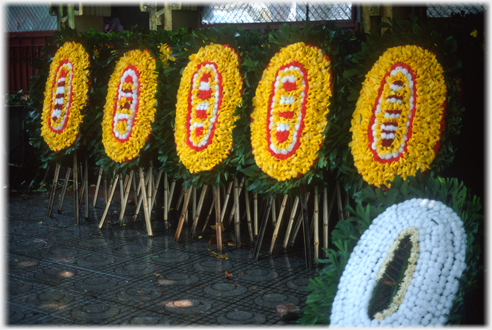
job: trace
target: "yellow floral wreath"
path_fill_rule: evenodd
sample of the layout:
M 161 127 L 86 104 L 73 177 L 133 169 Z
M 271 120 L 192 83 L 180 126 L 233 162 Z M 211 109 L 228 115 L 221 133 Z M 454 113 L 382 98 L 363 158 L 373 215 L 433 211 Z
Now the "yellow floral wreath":
M 228 156 L 232 147 L 232 132 L 237 116 L 233 115 L 237 105 L 241 102 L 242 88 L 243 83 L 239 70 L 239 55 L 228 45 L 211 44 L 201 48 L 197 53 L 190 56 L 190 61 L 183 72 L 177 96 L 175 133 L 175 139 L 178 155 L 181 161 L 188 170 L 193 173 L 203 171 L 211 170 Z
M 75 143 L 79 133 L 80 126 L 83 121 L 83 116 L 80 111 L 86 103 L 89 86 L 88 74 L 84 71 L 89 67 L 89 55 L 81 44 L 73 42 L 66 42 L 63 46 L 58 49 L 51 63 L 44 96 L 41 134 L 51 150 L 57 152 Z
M 428 169 L 435 158 L 439 147 L 444 127 L 444 114 L 446 106 L 447 90 L 442 67 L 437 60 L 435 54 L 418 46 L 408 45 L 388 49 L 378 60 L 366 76 L 353 116 L 351 129 L 353 136 L 350 145 L 356 168 L 365 181 L 378 187 L 396 175 L 400 175 L 404 178 L 415 175 L 417 170 L 424 171 Z
M 125 53 L 118 61 L 109 81 L 102 125 L 103 135 L 102 139 L 106 153 L 114 162 L 122 162 L 131 160 L 138 156 L 140 150 L 145 144 L 151 132 L 151 124 L 154 120 L 156 100 L 155 96 L 157 83 L 157 76 L 154 72 L 156 66 L 155 59 L 147 50 L 132 50 Z
M 332 94 L 331 87 L 332 78 L 329 58 L 319 48 L 299 42 L 283 48 L 272 58 L 259 83 L 253 102 L 254 109 L 251 116 L 251 142 L 256 163 L 266 174 L 280 181 L 298 177 L 308 172 L 317 160 L 317 153 L 323 141 L 322 133 L 327 123 L 326 116 L 328 112 L 329 98 Z

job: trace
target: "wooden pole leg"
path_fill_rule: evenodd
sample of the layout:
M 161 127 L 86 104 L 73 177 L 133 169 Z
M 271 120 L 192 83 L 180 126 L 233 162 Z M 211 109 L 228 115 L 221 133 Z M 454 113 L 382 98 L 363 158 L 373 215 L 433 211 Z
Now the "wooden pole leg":
M 184 202 L 177 228 L 174 238 L 175 242 L 179 241 L 179 239 L 183 226 L 187 209 L 192 192 L 192 187 L 190 186 L 189 188 L 185 189 L 185 193 Z
M 124 223 L 124 216 L 126 209 L 128 198 L 130 191 L 132 182 L 134 175 L 134 170 L 131 170 L 129 177 L 129 180 L 126 186 L 126 189 L 122 200 L 121 201 L 122 209 L 120 213 L 119 223 L 121 227 Z
M 271 207 L 273 202 L 273 198 L 271 197 L 268 202 L 266 211 L 263 220 L 261 227 L 260 233 L 258 237 L 257 245 L 255 246 L 254 257 L 256 259 L 258 259 L 264 235 L 268 220 L 269 215 L 271 211 Z
M 103 174 L 103 170 L 102 165 L 99 170 L 99 172 L 96 187 L 93 202 L 93 207 L 97 207 L 96 206 L 98 198 L 99 191 L 102 175 Z
M 302 224 L 303 219 L 303 215 L 302 210 L 299 215 L 295 226 L 294 233 L 291 240 L 290 245 L 291 247 L 294 243 L 296 238 Z M 310 192 L 307 192 L 306 199 L 306 203 L 309 202 L 310 194 Z
M 292 230 L 293 225 L 295 218 L 295 217 L 299 202 L 299 196 L 296 196 L 291 212 L 287 229 L 285 235 L 283 245 L 283 249 L 286 249 L 287 247 L 288 242 L 291 230 Z
M 311 252 L 310 238 L 309 231 L 309 224 L 307 208 L 307 205 L 306 190 L 304 186 L 304 193 L 301 193 L 302 215 L 303 213 L 303 229 L 304 233 L 305 251 L 306 265 L 307 269 L 312 267 Z
M 79 216 L 80 211 L 79 204 L 79 198 L 78 193 L 79 195 L 78 180 L 78 165 L 77 156 L 76 152 L 74 152 L 73 159 L 73 172 L 74 192 L 74 201 L 75 207 L 74 205 L 75 219 L 75 224 L 78 225 L 80 224 L 80 220 Z
M 116 189 L 117 183 L 119 178 L 119 174 L 116 174 L 115 178 L 114 179 L 114 183 L 112 184 L 112 188 L 110 193 L 109 196 L 108 201 L 106 204 L 105 209 L 99 224 L 98 227 L 98 228 L 102 228 L 103 225 L 106 217 L 109 210 L 114 193 Z
M 62 213 L 62 209 L 65 196 L 69 181 L 69 180 L 71 173 L 71 167 L 68 167 L 66 172 L 63 189 L 62 192 L 60 201 L 57 213 L 60 214 Z
M 148 236 L 153 236 L 150 219 L 150 214 L 147 212 L 149 211 L 147 203 L 147 196 L 145 186 L 145 181 L 142 167 L 139 168 L 139 172 L 141 187 L 141 191 L 145 220 Z M 150 180 L 149 179 L 149 184 L 151 184 Z
M 50 195 L 50 197 L 48 209 L 48 217 L 51 217 L 55 198 L 56 194 L 57 187 L 58 183 L 58 179 L 60 170 L 60 164 L 58 163 L 56 163 L 53 181 L 52 188 Z
M 222 232 L 221 215 L 220 194 L 219 188 L 217 185 L 215 188 L 215 204 L 216 224 L 216 232 L 217 246 L 217 250 L 218 252 L 222 252 L 223 248 L 222 243 Z
M 314 218 L 313 222 L 314 232 L 314 258 L 317 259 L 319 258 L 319 230 L 318 225 L 319 209 L 318 188 L 319 187 L 315 186 L 314 207 Z
M 203 204 L 206 194 L 208 186 L 206 185 L 204 185 L 201 192 L 196 213 L 191 229 L 189 237 L 194 238 L 197 225 L 201 212 Z
M 245 188 L 245 196 L 246 212 L 247 218 L 248 230 L 251 244 L 252 243 L 254 243 L 254 238 L 252 224 L 252 223 L 250 208 L 249 193 Z
M 234 177 L 234 195 L 235 215 L 235 244 L 236 248 L 240 247 L 241 240 L 240 231 L 240 221 L 239 202 L 239 198 L 240 190 L 239 190 L 237 177 Z
M 169 212 L 168 205 L 168 192 L 169 188 L 168 181 L 168 177 L 167 173 L 164 173 L 164 203 L 163 208 L 164 216 L 163 214 L 164 222 L 164 226 L 166 230 L 169 228 L 168 217 L 168 210 Z
M 285 209 L 288 197 L 288 196 L 289 195 L 285 194 L 282 201 L 281 208 L 279 214 L 278 220 L 276 223 L 269 252 L 270 256 L 272 254 L 277 236 L 278 236 L 279 229 L 281 224 L 282 217 Z

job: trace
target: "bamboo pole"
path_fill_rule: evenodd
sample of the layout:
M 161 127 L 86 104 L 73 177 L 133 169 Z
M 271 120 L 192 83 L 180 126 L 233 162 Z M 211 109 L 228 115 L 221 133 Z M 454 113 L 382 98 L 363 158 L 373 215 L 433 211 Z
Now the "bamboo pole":
M 75 225 L 79 225 L 80 223 L 79 215 L 78 192 L 78 175 L 77 171 L 78 165 L 77 156 L 76 152 L 74 152 L 73 159 L 73 172 L 74 192 L 74 201 L 75 207 L 74 205 L 75 217 Z
M 343 209 L 342 203 L 340 186 L 338 182 L 336 183 L 337 195 L 337 201 L 338 207 L 339 221 L 343 221 L 344 220 Z
M 328 226 L 329 222 L 328 213 L 328 191 L 327 187 L 324 188 L 323 197 L 323 248 L 328 248 L 328 238 L 329 240 L 328 231 Z M 327 255 L 327 254 L 325 250 L 323 255 L 326 259 Z
M 85 163 L 85 170 L 84 174 L 85 178 L 85 215 L 84 213 L 86 222 L 87 221 L 89 217 L 89 194 L 88 187 L 89 189 L 88 174 L 88 167 L 87 156 L 86 156 L 84 161 Z
M 251 244 L 252 243 L 254 242 L 254 238 L 252 224 L 252 223 L 250 208 L 249 193 L 246 188 L 245 191 L 245 199 L 247 220 L 249 235 Z
M 275 227 L 270 247 L 269 254 L 271 255 L 273 251 L 276 239 L 277 239 L 278 234 L 281 223 L 282 218 L 286 205 L 288 197 L 288 196 L 289 195 L 285 194 L 282 201 L 281 208 L 279 213 L 278 220 Z
M 204 232 L 208 223 L 213 209 L 214 209 L 215 205 L 215 189 L 216 188 L 212 187 L 213 193 L 213 199 L 212 204 L 211 206 L 208 214 L 206 220 L 202 229 L 202 234 L 201 232 L 202 236 Z
M 240 231 L 240 220 L 239 197 L 240 191 L 239 189 L 237 177 L 234 177 L 234 192 L 235 192 L 234 196 L 235 216 L 235 240 L 236 248 L 240 247 L 241 240 Z
M 99 170 L 99 172 L 96 187 L 93 202 L 93 207 L 96 207 L 97 202 L 98 198 L 98 194 L 100 186 L 103 170 L 102 165 Z
M 48 217 L 51 217 L 55 198 L 56 194 L 56 191 L 58 183 L 58 178 L 60 170 L 60 164 L 58 163 L 56 163 L 55 169 L 52 186 L 52 189 L 50 193 L 50 197 L 48 209 Z
M 139 195 L 138 202 L 136 208 L 135 215 L 134 213 L 133 221 L 135 222 L 138 215 L 143 201 L 144 195 L 147 196 L 147 193 L 143 194 L 142 191 L 145 191 L 148 185 L 150 176 L 148 174 L 144 181 L 140 180 L 139 185 L 137 189 L 137 192 L 140 192 L 140 197 Z M 146 201 L 144 204 L 144 205 L 148 205 Z M 149 215 L 149 220 L 150 218 L 150 213 Z M 147 211 L 148 213 L 148 208 Z
M 310 224 L 310 236 L 313 237 L 314 235 L 314 223 L 315 213 L 313 212 Z M 319 211 L 319 204 L 321 196 L 320 194 L 317 194 L 318 198 L 317 197 L 318 209 L 318 213 Z M 319 218 L 319 212 L 318 214 L 318 220 Z M 316 201 L 315 202 L 316 204 Z
M 201 192 L 198 204 L 198 209 L 197 207 L 196 213 L 194 218 L 189 236 L 192 238 L 194 238 L 197 225 L 201 212 L 205 196 L 206 196 L 206 194 L 208 186 L 206 185 L 204 185 Z
M 103 180 L 104 196 L 104 201 L 105 205 L 107 204 L 108 200 L 108 192 L 107 179 L 107 175 L 108 174 L 104 173 Z
M 290 233 L 292 229 L 292 228 L 299 202 L 299 198 L 300 197 L 296 196 L 291 212 L 289 220 L 288 225 L 284 239 L 283 245 L 283 249 L 286 249 Z
M 81 176 L 82 184 L 79 190 L 79 212 L 82 208 L 82 204 L 85 194 L 84 196 L 86 184 L 84 169 L 81 164 L 79 168 Z
M 177 211 L 180 208 L 181 204 L 182 201 L 185 194 L 185 187 L 183 186 L 181 190 L 180 196 L 179 196 L 176 209 Z
M 223 208 L 221 214 L 220 219 L 221 225 L 223 222 L 224 218 L 229 199 L 233 184 L 233 182 L 232 180 L 229 184 L 227 191 L 227 193 L 223 204 Z
M 253 199 L 254 207 L 254 214 L 253 212 L 254 220 L 254 236 L 257 236 L 258 234 L 258 204 L 257 200 L 258 198 L 257 194 L 254 194 L 254 201 Z
M 303 187 L 303 193 L 301 193 L 302 215 L 303 213 L 303 223 L 304 239 L 305 249 L 306 267 L 311 269 L 312 265 L 310 240 L 309 229 L 307 206 L 306 189 L 307 188 Z
M 232 207 L 231 212 L 229 218 L 228 223 L 230 226 L 233 217 L 234 217 L 236 209 L 236 206 L 234 202 L 233 209 Z M 242 191 L 243 186 L 245 179 L 245 177 L 243 177 L 240 182 L 238 190 L 239 190 L 239 195 L 237 196 L 240 196 Z
M 134 192 L 134 200 L 135 202 L 138 198 L 138 193 L 139 193 L 138 191 L 136 181 L 137 183 L 136 174 L 134 170 L 133 175 L 132 181 L 132 185 Z
M 134 170 L 131 170 L 129 177 L 129 180 L 131 180 L 127 183 L 125 192 L 123 197 L 121 201 L 122 207 L 121 214 L 120 212 L 119 225 L 122 226 L 123 224 L 124 214 L 125 214 L 127 203 L 134 175 Z
M 258 259 L 261 247 L 262 242 L 267 224 L 268 220 L 268 217 L 271 211 L 271 206 L 273 202 L 273 198 L 271 197 L 270 196 L 267 206 L 264 218 L 261 227 L 260 234 L 259 234 L 257 243 L 255 247 L 254 254 L 254 259 Z
M 162 175 L 162 170 L 160 170 L 156 179 L 155 183 L 155 187 L 153 188 L 152 203 L 151 209 L 153 209 L 155 203 L 157 192 L 159 188 Z
M 139 172 L 141 187 L 141 191 L 143 204 L 144 214 L 147 232 L 149 236 L 153 236 L 150 219 L 150 215 L 148 212 L 147 198 L 146 189 L 146 184 L 145 182 L 143 168 L 139 166 Z
M 119 178 L 119 174 L 116 174 L 114 181 L 115 181 L 115 184 L 112 185 L 112 188 L 109 197 L 108 201 L 106 204 L 105 209 L 99 224 L 98 227 L 98 228 L 102 228 L 105 219 L 107 214 L 110 207 L 111 202 L 116 188 L 116 182 L 117 182 Z
M 220 190 L 218 186 L 215 186 L 215 201 L 216 227 L 217 252 L 222 252 L 223 247 L 222 246 L 222 229 L 221 220 L 220 213 L 221 215 L 220 209 L 221 211 L 220 200 Z
M 185 190 L 185 194 L 183 206 L 174 238 L 174 240 L 177 242 L 179 239 L 183 226 L 186 214 L 186 213 L 192 192 L 192 187 L 190 187 Z
M 164 203 L 163 208 L 164 216 L 163 214 L 164 222 L 164 226 L 166 230 L 169 228 L 168 219 L 168 176 L 166 171 L 164 174 Z
M 153 169 L 152 164 L 150 167 L 149 165 L 148 176 L 149 179 L 148 184 L 148 192 L 147 196 L 148 200 L 147 205 L 147 211 L 149 216 L 149 220 L 150 222 L 152 207 L 152 202 L 153 182 Z
M 296 225 L 294 231 L 294 235 L 293 233 L 292 239 L 290 243 L 291 247 L 294 243 L 296 238 L 302 223 L 303 215 L 301 211 L 297 219 Z M 308 192 L 306 198 L 306 204 L 309 200 L 310 194 L 310 192 Z
M 271 208 L 272 216 L 272 223 L 274 229 L 276 226 L 276 218 L 277 220 L 276 213 L 276 199 L 274 198 L 272 205 L 272 210 Z
M 176 184 L 176 180 L 173 178 L 170 189 L 169 193 L 169 197 L 167 210 L 169 211 L 170 209 L 171 204 L 175 188 Z
M 193 222 L 196 216 L 197 206 L 197 202 L 196 189 L 193 185 L 192 196 L 192 220 Z
M 319 209 L 318 194 L 318 188 L 319 187 L 315 186 L 314 211 L 314 258 L 317 259 L 319 258 L 319 237 L 318 218 Z
M 120 217 L 123 210 L 123 202 L 124 192 L 125 194 L 123 179 L 123 175 L 120 175 L 119 178 L 120 196 Z
M 71 167 L 68 167 L 66 173 L 64 181 L 64 185 L 63 188 L 59 205 L 57 213 L 61 215 L 64 199 L 68 185 L 69 180 L 71 172 Z

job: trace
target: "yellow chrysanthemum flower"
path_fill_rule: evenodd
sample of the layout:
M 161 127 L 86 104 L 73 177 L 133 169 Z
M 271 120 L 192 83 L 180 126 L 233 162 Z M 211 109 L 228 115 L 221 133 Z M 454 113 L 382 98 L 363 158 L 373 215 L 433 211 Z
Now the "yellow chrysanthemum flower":
M 51 150 L 57 152 L 75 143 L 79 133 L 80 126 L 83 121 L 81 110 L 86 103 L 87 94 L 89 89 L 89 83 L 87 74 L 85 71 L 89 66 L 89 56 L 81 44 L 73 42 L 66 42 L 56 53 L 51 63 L 44 96 L 41 134 Z
M 132 50 L 125 53 L 118 61 L 109 81 L 102 125 L 103 133 L 103 144 L 107 155 L 115 162 L 122 162 L 131 160 L 137 157 L 141 149 L 145 144 L 151 132 L 151 124 L 154 120 L 156 97 L 157 76 L 154 72 L 156 64 L 154 59 L 147 50 Z
M 190 61 L 183 72 L 177 96 L 175 131 L 174 133 L 178 156 L 187 169 L 192 173 L 211 170 L 228 156 L 232 147 L 232 131 L 237 118 L 233 115 L 237 105 L 241 102 L 242 86 L 242 80 L 239 70 L 239 58 L 236 52 L 231 47 L 211 43 L 189 57 Z
M 415 175 L 417 170 L 424 171 L 428 169 L 436 156 L 444 127 L 444 117 L 447 90 L 442 67 L 438 62 L 434 54 L 418 46 L 408 45 L 388 49 L 379 59 L 366 76 L 353 116 L 351 129 L 353 136 L 350 145 L 356 168 L 365 181 L 378 187 L 396 175 L 400 175 L 404 178 Z
M 326 116 L 328 112 L 329 98 L 332 94 L 331 87 L 332 78 L 329 58 L 318 48 L 300 42 L 288 46 L 282 49 L 272 58 L 259 83 L 253 102 L 254 109 L 252 113 L 251 134 L 251 142 L 256 163 L 265 173 L 279 181 L 283 181 L 293 178 L 299 177 L 309 171 L 317 159 L 317 153 L 323 141 L 322 133 L 327 123 Z

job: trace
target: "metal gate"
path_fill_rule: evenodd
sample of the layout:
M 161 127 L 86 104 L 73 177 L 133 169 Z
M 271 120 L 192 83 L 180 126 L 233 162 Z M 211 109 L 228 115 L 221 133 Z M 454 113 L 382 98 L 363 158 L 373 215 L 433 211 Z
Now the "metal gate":
M 55 31 L 37 31 L 35 32 L 16 32 L 8 33 L 8 72 L 9 72 L 7 88 L 7 93 L 13 93 L 22 90 L 27 94 L 29 90 L 30 80 L 31 76 L 37 73 L 37 70 L 33 70 L 32 67 L 33 58 L 39 57 L 45 44 L 45 40 L 52 36 Z

